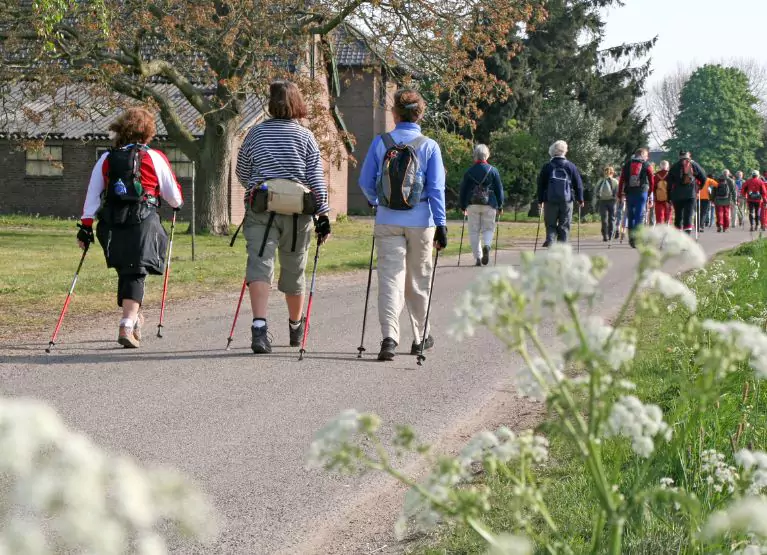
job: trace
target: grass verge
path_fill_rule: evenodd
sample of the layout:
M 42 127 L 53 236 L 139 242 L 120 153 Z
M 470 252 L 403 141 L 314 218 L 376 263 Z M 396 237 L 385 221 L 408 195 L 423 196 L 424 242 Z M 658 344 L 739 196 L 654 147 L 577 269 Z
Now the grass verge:
M 684 394 L 691 389 L 689 380 L 695 364 L 686 345 L 679 343 L 679 330 L 687 317 L 672 307 L 658 315 L 640 318 L 636 322 L 639 340 L 633 369 L 626 377 L 637 384 L 636 395 L 644 402 L 659 405 L 664 412 L 666 421 L 672 425 L 700 418 L 699 437 L 683 451 L 676 452 L 663 459 L 654 460 L 651 469 L 639 467 L 626 442 L 606 442 L 603 449 L 608 477 L 624 491 L 629 491 L 641 472 L 651 472 L 650 476 L 657 484 L 661 477 L 670 477 L 678 484 L 689 481 L 699 464 L 700 451 L 712 448 L 724 454 L 731 462 L 733 453 L 742 448 L 764 450 L 767 446 L 767 391 L 754 376 L 754 371 L 744 369 L 726 376 L 722 384 L 722 393 L 715 403 L 716 409 L 698 415 L 695 402 Z M 599 506 L 581 456 L 550 421 L 540 424 L 539 431 L 548 437 L 551 445 L 551 458 L 546 468 L 537 473 L 545 484 L 544 495 L 553 518 L 575 553 L 588 552 L 590 547 L 592 519 Z M 696 278 L 699 302 L 698 318 L 722 320 L 737 316 L 747 322 L 756 317 L 763 327 L 767 308 L 767 281 L 753 277 L 754 266 L 748 257 L 753 257 L 763 268 L 767 267 L 767 240 L 746 244 L 720 256 L 710 264 L 708 274 Z M 642 554 L 689 553 L 687 530 L 674 515 L 661 513 L 648 507 L 640 520 L 642 529 L 628 528 L 624 542 L 623 553 Z M 456 525 L 444 530 L 439 537 L 411 549 L 410 553 L 422 555 L 485 554 L 488 545 L 467 526 Z M 487 483 L 493 491 L 492 510 L 483 521 L 495 532 L 512 530 L 517 521 L 514 515 L 512 485 L 500 478 L 488 478 Z M 719 281 L 724 275 L 727 285 Z
M 0 216 L 0 339 L 16 338 L 28 334 L 48 333 L 54 325 L 78 262 L 80 252 L 75 240 L 76 226 L 72 220 L 15 216 Z M 188 233 L 188 223 L 177 224 L 174 241 L 169 302 L 230 291 L 238 291 L 243 279 L 246 258 L 244 238 L 240 237 L 234 249 L 229 247 L 230 237 L 198 235 L 195 242 L 195 261 L 191 260 L 191 237 Z M 333 225 L 333 237 L 322 250 L 318 273 L 323 274 L 359 270 L 368 267 L 373 221 L 369 218 L 347 218 Z M 76 300 L 71 308 L 71 316 L 86 317 L 115 308 L 115 272 L 106 269 L 100 248 L 96 245 L 88 254 L 76 288 Z M 537 223 L 502 223 L 498 248 L 511 248 L 520 240 L 529 240 L 535 238 Z M 145 302 L 146 306 L 158 306 L 161 294 L 161 279 L 154 277 L 149 280 Z M 450 221 L 449 226 L 450 238 L 446 256 L 457 255 L 461 231 L 461 221 Z M 598 235 L 598 225 L 585 223 L 582 230 L 583 236 Z M 464 255 L 468 250 L 468 231 L 465 232 Z

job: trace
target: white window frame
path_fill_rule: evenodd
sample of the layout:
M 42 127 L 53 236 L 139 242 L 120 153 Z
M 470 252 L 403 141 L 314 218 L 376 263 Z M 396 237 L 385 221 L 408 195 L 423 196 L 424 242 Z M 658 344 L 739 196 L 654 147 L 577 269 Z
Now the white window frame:
M 178 179 L 193 177 L 193 162 L 182 152 L 180 148 L 174 147 L 169 147 L 162 150 L 170 163 L 173 172 Z

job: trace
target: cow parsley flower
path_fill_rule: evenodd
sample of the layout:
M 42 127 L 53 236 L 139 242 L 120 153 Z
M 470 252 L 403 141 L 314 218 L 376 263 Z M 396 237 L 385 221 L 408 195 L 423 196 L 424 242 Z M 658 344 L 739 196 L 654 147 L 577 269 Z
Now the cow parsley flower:
M 611 369 L 618 370 L 634 358 L 636 349 L 635 339 L 622 330 L 616 331 L 599 316 L 589 316 L 581 321 L 583 341 L 573 326 L 565 328 L 563 334 L 563 340 L 567 348 L 571 350 L 584 347 L 593 355 L 605 361 Z M 581 344 L 585 340 L 585 345 Z
M 730 465 L 726 464 L 724 455 L 714 450 L 705 450 L 701 455 L 701 474 L 707 483 L 712 487 L 715 492 L 720 493 L 726 490 L 727 493 L 734 493 L 736 483 L 739 478 L 736 468 Z
M 548 440 L 542 436 L 534 435 L 530 429 L 517 434 L 505 427 L 501 427 L 494 433 L 487 431 L 481 432 L 473 437 L 471 441 L 460 452 L 458 459 L 462 467 L 468 468 L 473 464 L 493 459 L 498 462 L 505 463 L 525 458 L 537 464 L 542 464 L 548 460 L 549 452 Z
M 748 478 L 749 484 L 747 492 L 754 495 L 760 494 L 767 486 L 767 453 L 760 451 L 751 451 L 746 449 L 742 449 L 735 454 L 735 460 L 737 464 L 743 468 L 745 476 Z
M 670 226 L 661 226 L 651 227 L 645 226 L 640 233 L 638 238 L 639 244 L 649 248 L 658 258 L 660 264 L 670 260 L 675 260 L 691 268 L 700 268 L 705 265 L 706 259 L 705 253 L 698 243 L 689 235 Z
M 663 420 L 662 410 L 656 405 L 646 405 L 634 396 L 622 396 L 613 406 L 607 421 L 606 437 L 623 436 L 632 440 L 632 448 L 637 455 L 646 459 L 654 452 L 654 444 L 653 439 L 658 435 L 670 441 L 671 430 Z
M 492 536 L 492 539 L 488 541 L 490 546 L 485 555 L 531 555 L 534 551 L 534 547 L 531 541 L 526 538 L 505 533 Z
M 351 443 L 352 439 L 362 430 L 365 419 L 373 419 L 370 423 L 372 428 L 377 428 L 377 421 L 375 415 L 364 415 L 353 409 L 349 409 L 343 412 L 315 434 L 315 439 L 310 446 L 307 465 L 311 469 L 338 469 L 344 471 L 350 471 L 354 469 L 355 461 L 350 455 Z
M 514 382 L 519 393 L 538 401 L 545 401 L 553 389 L 565 380 L 564 363 L 562 359 L 558 357 L 552 357 L 551 361 L 552 367 L 542 358 L 537 357 L 532 360 L 531 366 L 526 365 L 517 369 L 514 375 Z
M 547 250 L 534 256 L 530 253 L 523 253 L 521 268 L 522 291 L 529 299 L 537 299 L 545 306 L 553 306 L 561 304 L 565 300 L 580 300 L 593 298 L 598 293 L 598 269 L 588 255 L 575 253 L 569 244 L 556 243 Z
M 115 457 L 103 452 L 84 436 L 69 430 L 49 406 L 29 400 L 0 398 L 0 472 L 9 486 L 3 493 L 3 505 L 10 510 L 0 530 L 0 553 L 33 554 L 56 551 L 109 554 L 123 553 L 133 549 L 140 553 L 166 553 L 165 540 L 156 530 L 161 522 L 175 523 L 198 539 L 207 540 L 214 536 L 216 524 L 207 501 L 186 479 L 174 471 L 143 468 L 127 457 Z
M 767 538 L 767 502 L 764 498 L 751 496 L 736 500 L 727 509 L 714 513 L 705 524 L 703 530 L 704 537 L 711 539 L 720 537 L 728 533 L 746 533 L 753 534 L 761 538 Z
M 759 327 L 739 321 L 721 322 L 706 320 L 701 324 L 705 330 L 711 332 L 713 336 L 729 347 L 733 346 L 741 352 L 749 356 L 749 364 L 758 376 L 763 379 L 767 379 L 767 337 Z
M 668 300 L 677 300 L 687 307 L 689 312 L 695 313 L 697 309 L 697 299 L 695 294 L 682 282 L 665 272 L 658 270 L 651 270 L 645 273 L 640 284 L 642 288 L 651 290 L 658 293 Z

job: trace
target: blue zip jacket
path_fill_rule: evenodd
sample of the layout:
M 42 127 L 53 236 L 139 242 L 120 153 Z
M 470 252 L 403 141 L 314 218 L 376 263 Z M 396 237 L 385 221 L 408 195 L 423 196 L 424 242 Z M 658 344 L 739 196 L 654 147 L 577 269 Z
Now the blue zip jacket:
M 555 157 L 544 165 L 538 177 L 538 185 L 537 198 L 540 203 L 544 203 L 548 202 L 548 184 L 554 168 L 564 168 L 569 175 L 571 183 L 571 187 L 570 198 L 565 200 L 565 202 L 571 202 L 575 200 L 579 202 L 583 202 L 583 184 L 581 176 L 576 166 L 564 157 Z
M 418 158 L 424 186 L 421 202 L 410 210 L 394 210 L 378 205 L 377 190 L 377 181 L 382 171 L 382 164 L 386 151 L 382 138 L 378 136 L 373 140 L 362 166 L 359 182 L 359 186 L 370 204 L 378 207 L 376 213 L 376 224 L 409 227 L 430 227 L 446 225 L 445 194 L 445 171 L 439 146 L 434 140 L 430 139 L 420 146 L 416 153 Z M 396 125 L 395 129 L 390 132 L 396 143 L 407 143 L 421 135 L 421 127 L 416 123 L 403 122 Z
M 494 167 L 485 162 L 478 162 L 465 172 L 460 188 L 459 199 L 460 207 L 463 211 L 469 206 L 475 187 L 484 180 L 484 186 L 490 188 L 489 205 L 496 209 L 503 206 L 504 200 L 504 196 L 502 182 L 498 170 Z M 489 173 L 485 179 L 486 172 L 490 172 Z

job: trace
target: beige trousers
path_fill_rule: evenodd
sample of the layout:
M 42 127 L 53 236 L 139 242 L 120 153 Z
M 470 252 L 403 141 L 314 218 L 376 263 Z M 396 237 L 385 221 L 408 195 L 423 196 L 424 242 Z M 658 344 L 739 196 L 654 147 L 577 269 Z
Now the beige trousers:
M 492 247 L 493 237 L 495 232 L 496 220 L 496 211 L 492 206 L 486 205 L 469 205 L 467 209 L 471 247 L 475 259 L 482 258 L 482 246 Z
M 381 326 L 383 339 L 389 337 L 400 343 L 399 320 L 403 305 L 407 304 L 415 343 L 420 343 L 425 323 L 432 267 L 432 253 L 435 228 L 409 227 L 376 224 L 375 233 L 377 252 L 378 298 L 379 321 Z

